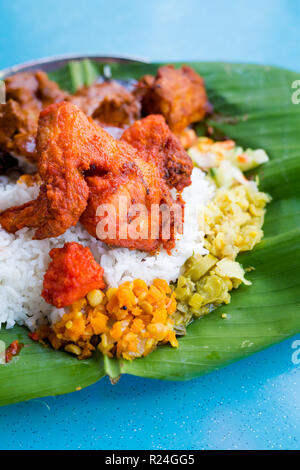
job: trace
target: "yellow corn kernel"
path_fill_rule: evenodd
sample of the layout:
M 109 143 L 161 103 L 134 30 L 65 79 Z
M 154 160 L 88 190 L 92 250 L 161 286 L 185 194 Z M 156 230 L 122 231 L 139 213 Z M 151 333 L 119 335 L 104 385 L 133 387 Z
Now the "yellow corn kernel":
M 149 302 L 143 301 L 140 304 L 140 306 L 146 314 L 152 314 L 153 310 L 153 309 L 152 305 Z
M 101 343 L 100 343 L 104 349 L 105 348 L 108 346 L 108 338 L 107 334 L 103 333 L 105 334 L 102 334 L 101 339 Z
M 94 289 L 87 294 L 87 299 L 90 305 L 90 306 L 95 307 L 99 305 L 103 301 L 104 295 L 102 291 L 98 289 Z
M 67 345 L 66 345 L 64 349 L 68 352 L 78 356 L 80 355 L 82 351 L 81 348 L 74 344 L 69 344 Z
M 71 329 L 73 325 L 73 323 L 70 319 L 69 321 L 67 321 L 65 325 L 66 329 Z

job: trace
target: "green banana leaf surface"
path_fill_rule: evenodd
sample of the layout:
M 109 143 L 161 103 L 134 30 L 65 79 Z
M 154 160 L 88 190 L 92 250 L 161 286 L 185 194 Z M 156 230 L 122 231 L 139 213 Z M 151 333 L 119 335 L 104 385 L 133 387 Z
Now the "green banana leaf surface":
M 209 315 L 195 321 L 187 328 L 187 335 L 179 339 L 179 349 L 162 346 L 145 358 L 129 361 L 104 358 L 98 353 L 91 359 L 80 361 L 66 353 L 45 348 L 29 339 L 27 330 L 20 326 L 0 331 L 0 339 L 7 345 L 17 339 L 25 345 L 19 356 L 6 365 L 0 365 L 0 405 L 23 401 L 38 397 L 68 393 L 92 384 L 107 374 L 114 380 L 121 374 L 132 374 L 138 376 L 168 380 L 184 380 L 193 378 L 225 366 L 300 332 L 300 105 L 292 104 L 293 82 L 300 78 L 297 73 L 274 67 L 223 63 L 189 63 L 204 78 L 210 100 L 214 107 L 214 112 L 207 122 L 216 132 L 235 139 L 240 146 L 265 149 L 271 160 L 256 171 L 260 181 L 260 189 L 269 193 L 273 198 L 268 207 L 264 228 L 265 234 L 263 241 L 252 251 L 239 256 L 239 261 L 245 266 L 256 267 L 246 276 L 253 282 L 251 287 L 244 286 L 233 292 L 231 304 L 220 307 Z M 64 89 L 74 92 L 79 86 L 91 84 L 104 70 L 105 65 L 85 60 L 81 62 L 71 62 L 62 69 L 49 74 Z M 160 64 L 110 64 L 111 77 L 122 80 L 137 79 L 144 74 L 155 74 Z M 221 317 L 222 312 L 227 314 L 226 320 Z

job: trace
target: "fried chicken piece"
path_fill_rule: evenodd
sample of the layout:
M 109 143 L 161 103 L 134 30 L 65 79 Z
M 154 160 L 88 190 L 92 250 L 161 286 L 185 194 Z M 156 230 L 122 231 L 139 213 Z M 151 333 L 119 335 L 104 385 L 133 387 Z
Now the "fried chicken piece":
M 38 163 L 38 171 L 43 183 L 40 189 L 40 193 L 37 199 L 18 207 L 9 209 L 0 215 L 0 223 L 7 231 L 13 233 L 23 227 L 37 228 L 35 238 L 40 239 L 59 236 L 72 226 L 76 224 L 86 207 L 89 191 L 88 187 L 84 179 L 83 172 L 89 169 L 92 164 L 102 163 L 105 171 L 106 151 L 112 151 L 113 143 L 105 132 L 98 126 L 89 122 L 87 117 L 77 108 L 70 104 L 63 102 L 59 104 L 51 105 L 41 112 L 37 137 L 37 148 L 39 156 Z
M 121 128 L 129 125 L 140 117 L 140 104 L 133 94 L 120 84 L 114 81 L 106 81 L 102 83 L 97 83 L 88 87 L 84 87 L 80 89 L 72 96 L 68 100 L 79 107 L 88 116 L 90 116 L 100 124 L 110 126 L 120 127 Z
M 67 306 L 84 297 L 91 291 L 95 289 L 104 289 L 105 285 L 103 278 L 104 270 L 95 260 L 89 248 L 74 242 L 64 244 L 64 248 L 56 248 L 51 250 L 49 254 L 52 259 L 50 263 L 44 278 L 42 296 L 46 302 L 60 308 Z
M 28 105 L 31 107 L 35 106 L 40 110 L 49 105 L 55 103 L 62 101 L 68 96 L 67 92 L 60 89 L 57 83 L 49 79 L 48 75 L 44 72 L 40 70 L 33 72 L 27 72 L 19 73 L 7 78 L 5 81 L 7 99 L 12 99 L 23 105 Z
M 133 92 L 133 93 L 138 100 L 142 103 L 143 100 L 145 96 L 149 91 L 149 90 L 154 84 L 156 79 L 154 76 L 147 74 L 142 77 L 138 82 Z
M 170 222 L 170 233 L 164 237 L 161 217 L 152 222 L 150 207 L 163 204 L 171 208 L 175 201 L 171 195 L 159 158 L 164 159 L 164 154 L 156 155 L 157 147 L 153 146 L 152 159 L 149 152 L 136 149 L 126 141 L 116 141 L 110 135 L 88 118 L 74 105 L 66 102 L 52 105 L 41 113 L 37 141 L 39 157 L 38 168 L 40 176 L 43 181 L 38 199 L 23 205 L 6 210 L 0 216 L 0 223 L 4 229 L 13 233 L 24 226 L 36 228 L 35 239 L 58 236 L 77 223 L 80 217 L 81 222 L 91 235 L 102 239 L 97 231 L 98 225 L 105 217 L 105 213 L 98 215 L 97 208 L 104 204 L 110 204 L 109 213 L 117 212 L 116 233 L 109 233 L 104 241 L 109 244 L 148 251 L 155 251 L 162 243 L 168 250 L 174 246 L 176 220 L 172 214 Z M 139 204 L 149 210 L 130 213 L 133 204 Z M 136 230 L 133 234 L 122 232 L 123 227 L 133 224 Z M 125 212 L 125 218 L 120 212 L 120 197 L 124 197 L 121 212 Z M 147 230 L 140 235 L 135 234 L 146 226 Z M 152 223 L 157 231 L 149 233 Z
M 206 113 L 211 112 L 211 106 L 207 98 L 204 82 L 202 78 L 190 67 L 184 66 L 179 69 L 175 69 L 173 65 L 168 65 L 159 68 L 155 78 L 148 75 L 142 78 L 138 84 L 136 92 L 136 96 L 141 99 L 143 115 L 154 114 L 162 114 L 173 132 L 179 135 L 183 132 L 186 127 L 192 123 L 202 120 Z
M 39 113 L 39 109 L 33 109 L 28 106 L 23 109 L 17 101 L 9 99 L 6 104 L 0 105 L 0 150 L 5 154 L 13 154 L 25 157 L 30 161 L 35 161 L 37 157 L 36 152 L 36 147 L 35 138 L 37 130 L 37 120 Z
M 49 79 L 47 75 L 42 71 L 26 72 L 13 75 L 5 80 L 7 103 L 0 105 L 0 151 L 4 153 L 10 153 L 25 157 L 32 162 L 37 161 L 36 144 L 36 137 L 39 114 L 42 109 L 50 104 L 62 101 L 68 96 L 68 93 L 60 89 L 58 85 Z
M 182 220 L 183 212 L 182 203 L 180 199 L 176 201 L 171 197 L 170 189 L 175 188 L 180 192 L 187 186 L 191 184 L 191 175 L 193 167 L 192 161 L 184 150 L 176 136 L 171 132 L 163 117 L 159 115 L 154 115 L 135 122 L 131 127 L 124 131 L 120 143 L 126 142 L 137 150 L 134 160 L 142 174 L 142 181 L 133 172 L 124 184 L 117 180 L 112 186 L 112 180 L 91 175 L 86 179 L 90 192 L 87 208 L 81 217 L 80 221 L 91 235 L 103 239 L 97 230 L 102 219 L 96 215 L 98 207 L 104 204 L 109 204 L 115 208 L 115 214 L 107 214 L 108 220 L 110 215 L 116 215 L 118 221 L 117 233 L 127 234 L 126 238 L 107 236 L 104 241 L 111 245 L 120 246 L 147 251 L 155 251 L 162 241 L 165 248 L 169 250 L 174 247 L 175 234 Z M 182 209 L 180 213 L 170 213 L 168 236 L 164 236 L 162 221 L 163 216 L 157 217 L 151 216 L 151 204 L 160 206 L 164 204 L 170 208 Z M 137 221 L 138 216 L 139 225 L 144 228 L 143 235 L 147 233 L 147 237 L 142 237 L 134 240 L 130 239 L 130 224 Z M 148 213 L 138 212 L 137 214 L 132 210 L 137 202 L 147 206 Z M 121 211 L 127 216 L 122 219 L 120 205 L 121 200 L 125 201 Z M 157 239 L 151 237 L 150 230 L 152 234 L 159 234 Z M 124 226 L 128 225 L 128 233 Z
M 187 186 L 191 184 L 191 175 L 193 168 L 193 164 L 190 158 L 183 148 L 179 140 L 170 130 L 163 116 L 159 115 L 151 115 L 143 119 L 135 122 L 131 127 L 124 131 L 121 140 L 127 142 L 145 155 L 147 161 L 154 161 L 159 168 L 170 188 L 175 188 L 180 192 Z
M 87 207 L 80 219 L 81 223 L 90 234 L 110 245 L 130 248 L 150 252 L 155 252 L 161 243 L 168 250 L 173 248 L 175 243 L 175 228 L 174 217 L 170 222 L 170 229 L 164 237 L 161 225 L 162 216 L 152 216 L 151 207 L 159 207 L 164 204 L 170 207 L 175 203 L 166 184 L 155 164 L 146 161 L 134 152 L 134 166 L 128 171 L 114 178 L 97 176 L 92 176 L 85 178 L 89 188 L 89 198 Z

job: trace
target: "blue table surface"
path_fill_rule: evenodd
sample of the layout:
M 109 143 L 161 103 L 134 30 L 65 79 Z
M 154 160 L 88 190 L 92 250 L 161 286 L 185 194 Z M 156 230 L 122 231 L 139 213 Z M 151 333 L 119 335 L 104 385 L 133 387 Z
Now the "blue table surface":
M 0 408 L 0 449 L 272 449 L 298 449 L 300 444 L 300 368 L 292 362 L 293 344 L 298 336 L 217 372 L 188 382 L 165 382 L 123 376 L 117 385 L 112 386 L 107 378 L 88 388 L 70 395 L 46 398 Z M 74 52 L 107 55 L 128 55 L 147 58 L 151 60 L 218 60 L 274 64 L 300 71 L 300 2 L 292 0 L 233 0 L 229 1 L 171 0 L 87 0 L 83 2 L 75 0 L 54 1 L 20 0 L 11 1 L 0 0 L 0 69 L 21 62 L 45 56 Z

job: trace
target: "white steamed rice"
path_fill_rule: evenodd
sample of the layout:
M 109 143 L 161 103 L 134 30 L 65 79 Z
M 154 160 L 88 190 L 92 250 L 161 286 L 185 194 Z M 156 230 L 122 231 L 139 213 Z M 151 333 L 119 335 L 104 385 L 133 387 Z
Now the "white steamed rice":
M 55 247 L 62 247 L 66 242 L 75 241 L 89 247 L 98 263 L 104 268 L 105 278 L 108 285 L 116 287 L 122 282 L 142 277 L 149 285 L 155 278 L 162 278 L 168 281 L 176 281 L 182 265 L 193 253 L 206 254 L 207 250 L 203 247 L 203 232 L 199 232 L 198 227 L 197 213 L 213 196 L 214 190 L 200 170 L 194 169 L 192 177 L 192 185 L 184 190 L 183 197 L 186 202 L 184 230 L 184 234 L 177 242 L 171 257 L 163 249 L 156 255 L 152 256 L 148 253 L 130 250 L 126 248 L 109 248 L 103 243 L 93 238 L 78 224 L 56 239 L 32 240 L 33 230 L 25 228 L 13 235 L 0 228 L 0 329 L 2 323 L 6 323 L 7 328 L 13 327 L 15 323 L 27 325 L 30 329 L 34 329 L 38 323 L 43 323 L 48 319 L 55 322 L 64 312 L 63 308 L 59 310 L 45 302 L 41 295 L 43 279 L 50 260 L 49 251 Z M 0 177 L 0 212 L 14 205 L 22 204 L 36 197 L 39 190 L 37 186 L 29 187 L 23 184 L 14 184 L 5 177 Z

